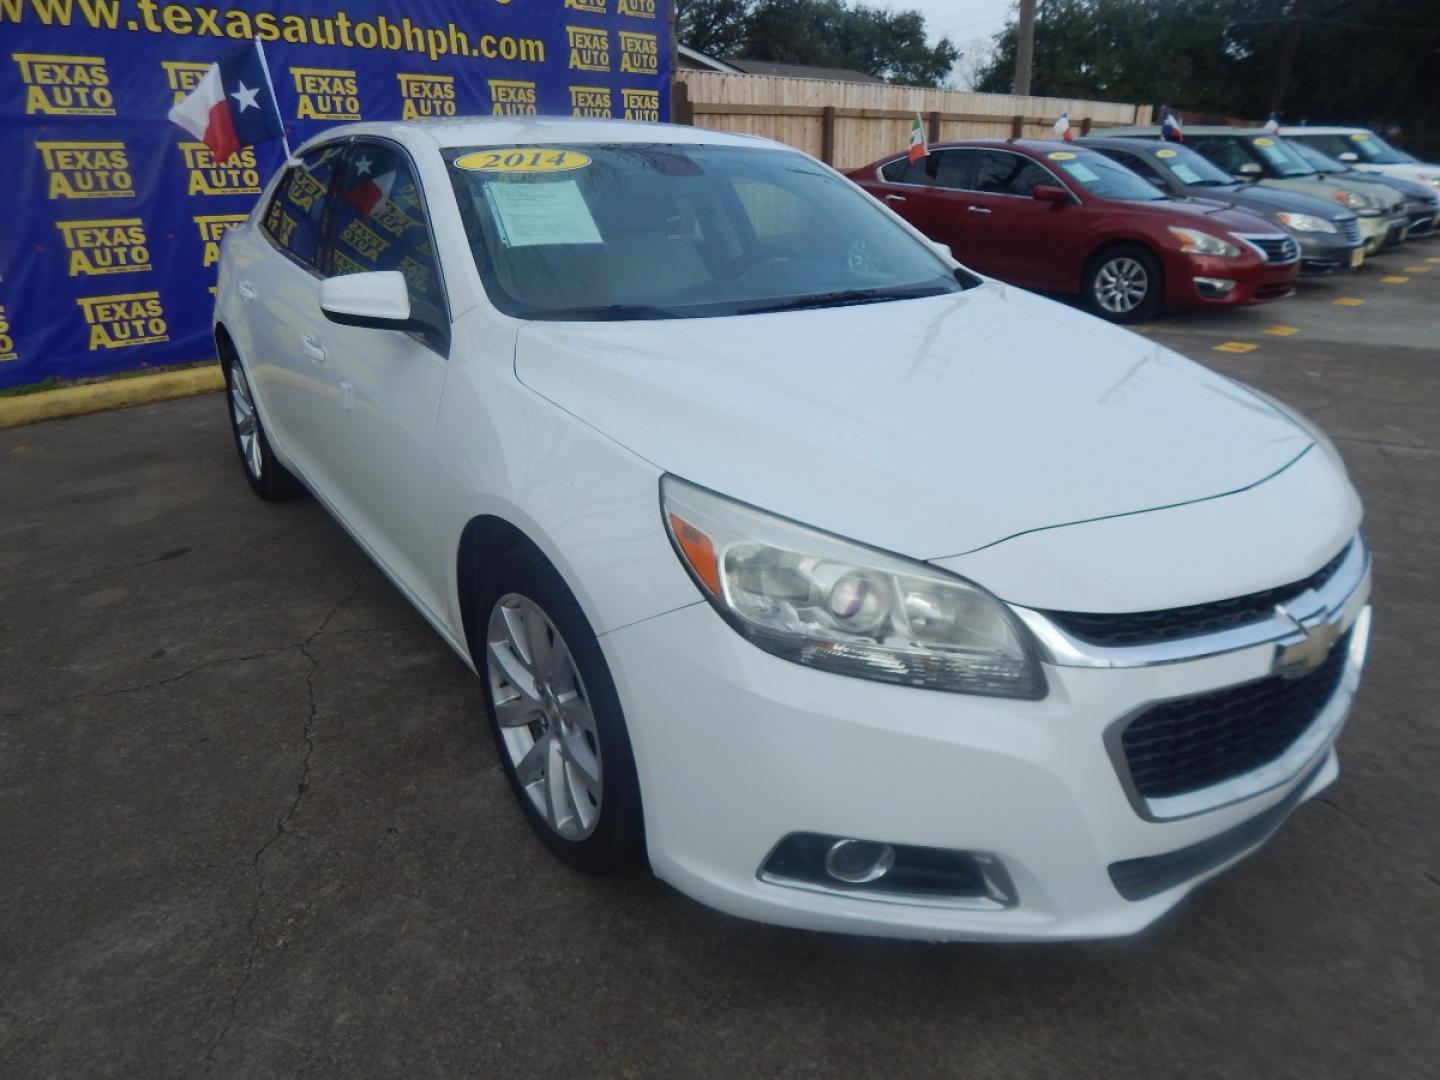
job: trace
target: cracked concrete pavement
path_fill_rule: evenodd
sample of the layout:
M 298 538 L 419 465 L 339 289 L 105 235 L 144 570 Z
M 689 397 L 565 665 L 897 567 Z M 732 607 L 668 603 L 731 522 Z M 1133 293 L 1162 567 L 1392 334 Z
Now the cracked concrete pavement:
M 482 728 L 477 682 L 312 500 L 264 506 L 245 488 L 214 396 L 0 433 L 0 1076 L 526 1075 L 705 1076 L 761 1075 L 1416 1076 L 1431 1073 L 1440 1050 L 1440 906 L 1434 609 L 1440 604 L 1440 341 L 1433 330 L 1440 271 L 1396 288 L 1363 277 L 1311 286 L 1298 301 L 1223 318 L 1161 320 L 1147 334 L 1303 407 L 1333 433 L 1365 498 L 1378 575 L 1372 664 L 1342 745 L 1342 779 L 1295 815 L 1272 843 L 1135 940 L 1051 946 L 926 946 L 815 935 L 748 924 L 704 910 L 643 874 L 593 880 L 561 868 L 527 832 Z M 1340 292 L 1365 297 L 1372 323 L 1329 304 Z M 1226 338 L 1263 342 L 1246 356 L 1212 352 Z M 1276 321 L 1302 327 L 1292 338 L 1260 337 Z

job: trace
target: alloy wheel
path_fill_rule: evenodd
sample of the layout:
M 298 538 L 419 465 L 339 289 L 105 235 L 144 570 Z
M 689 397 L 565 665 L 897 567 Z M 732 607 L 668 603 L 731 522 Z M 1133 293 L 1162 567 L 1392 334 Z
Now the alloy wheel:
M 1126 256 L 1122 256 L 1111 260 L 1102 265 L 1096 275 L 1093 288 L 1096 300 L 1104 310 L 1116 314 L 1126 314 L 1134 310 L 1143 302 L 1150 288 L 1149 277 L 1144 267 L 1135 259 Z
M 230 400 L 236 435 L 245 464 L 252 477 L 258 480 L 263 472 L 263 451 L 261 447 L 257 414 L 246 376 L 237 361 L 231 366 Z
M 501 597 L 490 613 L 486 637 L 487 676 L 502 744 L 521 786 L 549 828 L 567 840 L 581 840 L 591 834 L 599 821 L 603 786 L 600 744 L 590 699 L 570 650 L 555 624 L 535 602 L 512 592 Z

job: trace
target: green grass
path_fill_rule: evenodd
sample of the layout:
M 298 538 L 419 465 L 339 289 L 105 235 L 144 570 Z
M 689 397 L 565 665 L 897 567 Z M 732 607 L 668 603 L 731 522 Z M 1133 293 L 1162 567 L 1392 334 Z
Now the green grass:
M 71 380 L 60 380 L 53 376 L 48 376 L 38 382 L 19 385 L 7 388 L 0 388 L 0 398 L 24 396 L 74 386 L 136 378 L 160 373 L 164 373 L 215 364 L 216 360 L 209 360 L 152 367 L 146 367 L 99 376 L 78 378 Z
M 59 382 L 52 376 L 48 376 L 39 382 L 19 385 L 7 388 L 0 389 L 0 398 L 25 396 L 31 394 L 40 393 L 59 388 Z

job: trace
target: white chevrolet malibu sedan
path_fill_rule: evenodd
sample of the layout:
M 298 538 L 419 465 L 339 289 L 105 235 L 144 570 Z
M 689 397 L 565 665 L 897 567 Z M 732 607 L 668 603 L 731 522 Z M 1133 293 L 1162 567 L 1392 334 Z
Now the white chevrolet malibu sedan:
M 339 127 L 303 146 L 224 242 L 214 324 L 237 448 L 250 485 L 265 499 L 308 488 L 480 677 L 498 753 L 522 811 L 560 859 L 593 872 L 637 861 L 700 902 L 745 917 L 818 930 L 937 939 L 1056 939 L 1132 934 L 1265 841 L 1293 809 L 1337 777 L 1335 742 L 1358 685 L 1369 633 L 1370 570 L 1358 500 L 1333 445 L 1300 414 L 1135 335 L 967 270 L 830 168 L 764 140 L 666 125 L 509 118 Z

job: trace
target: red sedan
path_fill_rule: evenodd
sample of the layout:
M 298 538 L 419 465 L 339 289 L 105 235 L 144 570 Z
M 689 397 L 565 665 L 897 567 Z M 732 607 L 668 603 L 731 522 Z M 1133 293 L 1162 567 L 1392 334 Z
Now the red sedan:
M 1163 307 L 1244 306 L 1292 296 L 1299 267 L 1299 249 L 1292 239 L 1261 218 L 1208 203 L 1168 197 L 1129 170 L 1097 152 L 1060 142 L 1025 140 L 974 140 L 936 146 L 914 163 L 899 155 L 850 172 L 848 176 L 935 241 L 948 244 L 956 258 L 979 272 L 1037 291 L 1079 295 L 1092 312 L 1116 322 L 1142 321 Z

